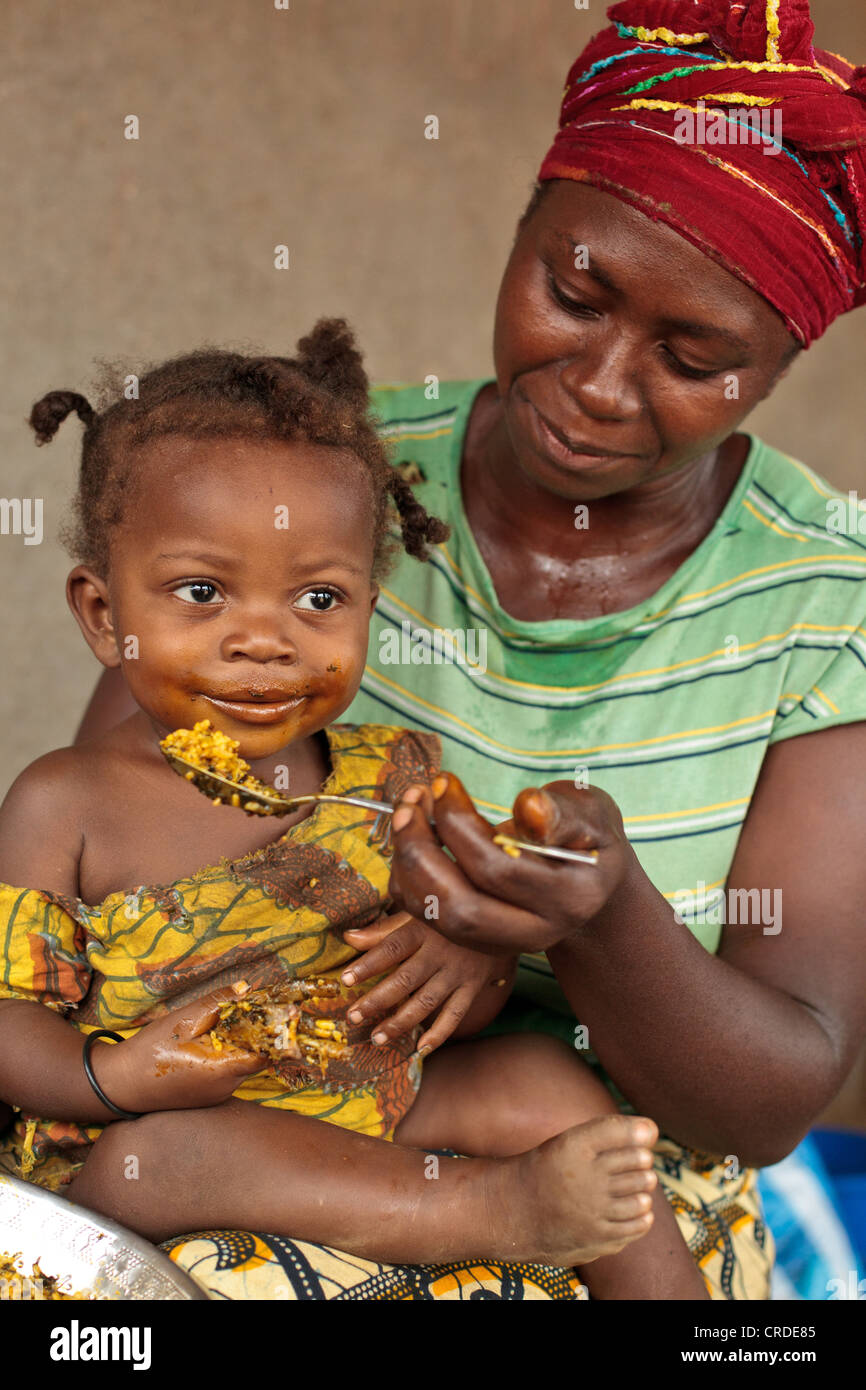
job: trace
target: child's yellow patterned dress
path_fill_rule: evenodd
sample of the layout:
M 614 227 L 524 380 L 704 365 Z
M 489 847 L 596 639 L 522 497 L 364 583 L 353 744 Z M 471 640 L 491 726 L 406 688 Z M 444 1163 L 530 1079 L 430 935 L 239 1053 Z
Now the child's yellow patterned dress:
M 104 1027 L 129 1037 L 145 1024 L 216 988 L 243 978 L 256 987 L 311 975 L 337 978 L 356 953 L 341 939 L 343 930 L 373 924 L 387 907 L 389 816 L 349 806 L 319 803 L 310 815 L 270 845 L 241 859 L 208 867 L 170 885 L 114 892 L 96 907 L 46 891 L 0 885 L 0 997 L 38 1001 L 58 1011 L 84 1033 Z M 241 1083 L 237 1097 L 322 1118 L 370 1135 L 388 1137 L 413 1103 L 420 1078 L 412 1035 L 380 1048 L 368 1042 L 370 1027 L 340 1023 L 350 1042 L 344 1056 L 331 1060 L 325 1077 L 288 1060 Z M 355 793 L 394 804 L 411 782 L 430 782 L 440 765 L 436 738 L 382 725 L 333 726 L 327 732 L 333 769 L 323 791 Z M 0 1145 L 0 1165 L 54 1191 L 67 1184 L 82 1165 L 102 1127 L 21 1114 Z M 372 982 L 319 1005 L 329 1017 L 343 1020 L 350 1003 Z
M 340 938 L 346 928 L 371 924 L 387 909 L 389 819 L 351 806 L 322 804 L 272 845 L 233 862 L 226 861 L 169 885 L 112 894 L 95 908 L 50 892 L 0 885 L 0 997 L 36 1000 L 58 1010 L 83 1032 L 106 1027 L 127 1037 L 144 1024 L 222 985 L 244 978 L 254 986 L 315 974 L 336 978 L 355 953 Z M 573 1270 L 487 1260 L 458 1261 L 432 1266 L 393 1266 L 279 1236 L 239 1231 L 214 1231 L 175 1236 L 163 1248 L 216 1299 L 457 1300 L 583 1300 L 587 1293 Z M 662 1139 L 655 1155 L 659 1179 L 713 1298 L 766 1298 L 769 1268 L 767 1242 L 749 1169 L 730 1182 L 716 1164 Z M 244 1082 L 235 1094 L 258 1103 L 299 1111 L 369 1134 L 388 1138 L 415 1098 L 420 1072 L 413 1059 L 414 1037 L 379 1049 L 362 1039 L 369 1029 L 344 1025 L 351 1044 L 345 1057 L 331 1060 L 325 1081 L 288 1063 L 282 1077 L 270 1070 Z M 334 725 L 326 731 L 334 770 L 323 790 L 355 793 L 394 803 L 411 782 L 430 782 L 441 764 L 438 738 L 393 727 Z M 101 1127 L 21 1115 L 0 1143 L 0 1169 L 61 1191 L 83 1163 Z M 334 1016 L 343 1016 L 354 993 L 344 989 Z

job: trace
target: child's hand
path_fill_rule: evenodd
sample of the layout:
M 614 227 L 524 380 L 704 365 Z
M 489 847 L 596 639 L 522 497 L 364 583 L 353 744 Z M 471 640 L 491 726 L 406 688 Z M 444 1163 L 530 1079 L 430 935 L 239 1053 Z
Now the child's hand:
M 347 943 L 365 953 L 342 973 L 343 983 L 353 985 L 385 972 L 389 976 L 351 1007 L 347 1018 L 354 1023 L 376 1019 L 398 1006 L 392 1015 L 377 1025 L 371 1040 L 378 1045 L 406 1034 L 439 1007 L 435 1022 L 419 1038 L 418 1050 L 431 1051 L 449 1039 L 479 1000 L 478 1012 L 484 1015 L 474 1026 L 480 1027 L 494 1016 L 509 993 L 515 967 L 515 958 L 479 952 L 447 941 L 433 927 L 404 912 L 383 917 L 371 927 L 343 932 Z
M 135 1113 L 214 1106 L 228 1099 L 243 1079 L 264 1069 L 263 1059 L 241 1051 L 214 1051 L 207 1034 L 217 1021 L 219 1006 L 247 993 L 249 986 L 243 983 L 217 990 L 142 1027 L 136 1035 L 116 1045 L 96 1044 L 90 1054 L 96 1078 L 108 1098 L 117 1106 Z

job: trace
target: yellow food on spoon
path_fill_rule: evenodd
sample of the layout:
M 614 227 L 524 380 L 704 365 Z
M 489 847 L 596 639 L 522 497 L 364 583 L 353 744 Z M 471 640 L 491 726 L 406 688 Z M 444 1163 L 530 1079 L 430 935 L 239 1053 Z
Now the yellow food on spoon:
M 273 798 L 275 789 L 249 773 L 249 764 L 238 755 L 239 741 L 212 727 L 208 719 L 196 723 L 192 730 L 178 729 L 160 741 L 160 747 L 165 753 L 182 759 L 203 773 L 221 777 L 255 793 Z M 241 805 L 241 798 L 237 792 L 230 796 L 230 804 Z M 184 774 L 188 780 L 194 780 L 195 773 L 191 770 Z M 222 797 L 213 797 L 216 802 Z

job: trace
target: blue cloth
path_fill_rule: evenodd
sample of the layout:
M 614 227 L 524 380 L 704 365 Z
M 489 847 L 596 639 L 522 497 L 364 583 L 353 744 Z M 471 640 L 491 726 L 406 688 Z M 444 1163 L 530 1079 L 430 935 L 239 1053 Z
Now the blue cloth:
M 808 1136 L 784 1161 L 760 1172 L 759 1187 L 766 1219 L 776 1242 L 777 1254 L 773 1277 L 772 1298 L 782 1300 L 809 1300 L 866 1299 L 866 1281 L 863 1261 L 858 1255 L 845 1224 L 845 1212 L 822 1154 L 820 1131 Z M 866 1191 L 865 1171 L 856 1176 Z
M 866 1134 L 847 1130 L 815 1130 L 812 1135 L 833 1185 L 835 1196 L 851 1240 L 861 1262 L 866 1266 Z

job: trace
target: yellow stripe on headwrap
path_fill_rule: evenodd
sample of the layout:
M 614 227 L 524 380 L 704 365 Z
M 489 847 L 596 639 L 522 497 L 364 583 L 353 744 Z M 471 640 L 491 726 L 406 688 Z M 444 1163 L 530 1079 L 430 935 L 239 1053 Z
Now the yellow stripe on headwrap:
M 705 103 L 715 102 L 724 103 L 733 103 L 738 105 L 766 107 L 776 104 L 778 99 L 774 97 L 765 98 L 743 93 L 723 93 L 719 94 L 708 94 L 699 99 Z M 612 107 L 611 110 L 645 109 L 654 110 L 681 110 L 686 109 L 698 111 L 698 107 L 688 103 L 658 99 L 636 98 L 626 105 Z
M 710 37 L 708 33 L 687 34 L 677 33 L 663 26 L 653 30 L 648 29 L 643 26 L 630 26 L 627 31 L 640 41 L 645 42 L 661 41 L 670 44 L 690 44 L 707 41 Z
M 845 91 L 850 90 L 850 84 L 839 74 L 819 63 L 816 63 L 816 70 L 833 84 Z
M 766 17 L 767 31 L 768 35 L 766 55 L 768 62 L 778 62 L 780 58 L 779 42 L 780 38 L 780 26 L 778 12 L 779 0 L 767 0 Z
M 781 98 L 773 97 L 762 97 L 740 92 L 730 92 L 726 93 L 706 94 L 702 99 L 706 102 L 734 103 L 738 105 L 766 107 L 777 104 Z
M 625 105 L 610 108 L 617 111 L 633 109 L 664 110 L 677 110 L 688 109 L 697 112 L 699 108 L 686 103 L 659 99 L 639 98 L 634 98 L 631 102 Z
M 571 65 L 556 136 L 540 168 L 539 181 L 571 179 L 593 185 L 675 230 L 777 309 L 793 337 L 805 347 L 814 342 L 837 316 L 866 303 L 866 70 L 816 47 L 807 0 L 622 0 L 607 12 L 612 25 L 595 35 Z M 652 145 L 666 152 L 654 159 Z M 706 114 L 706 127 L 694 119 Z

